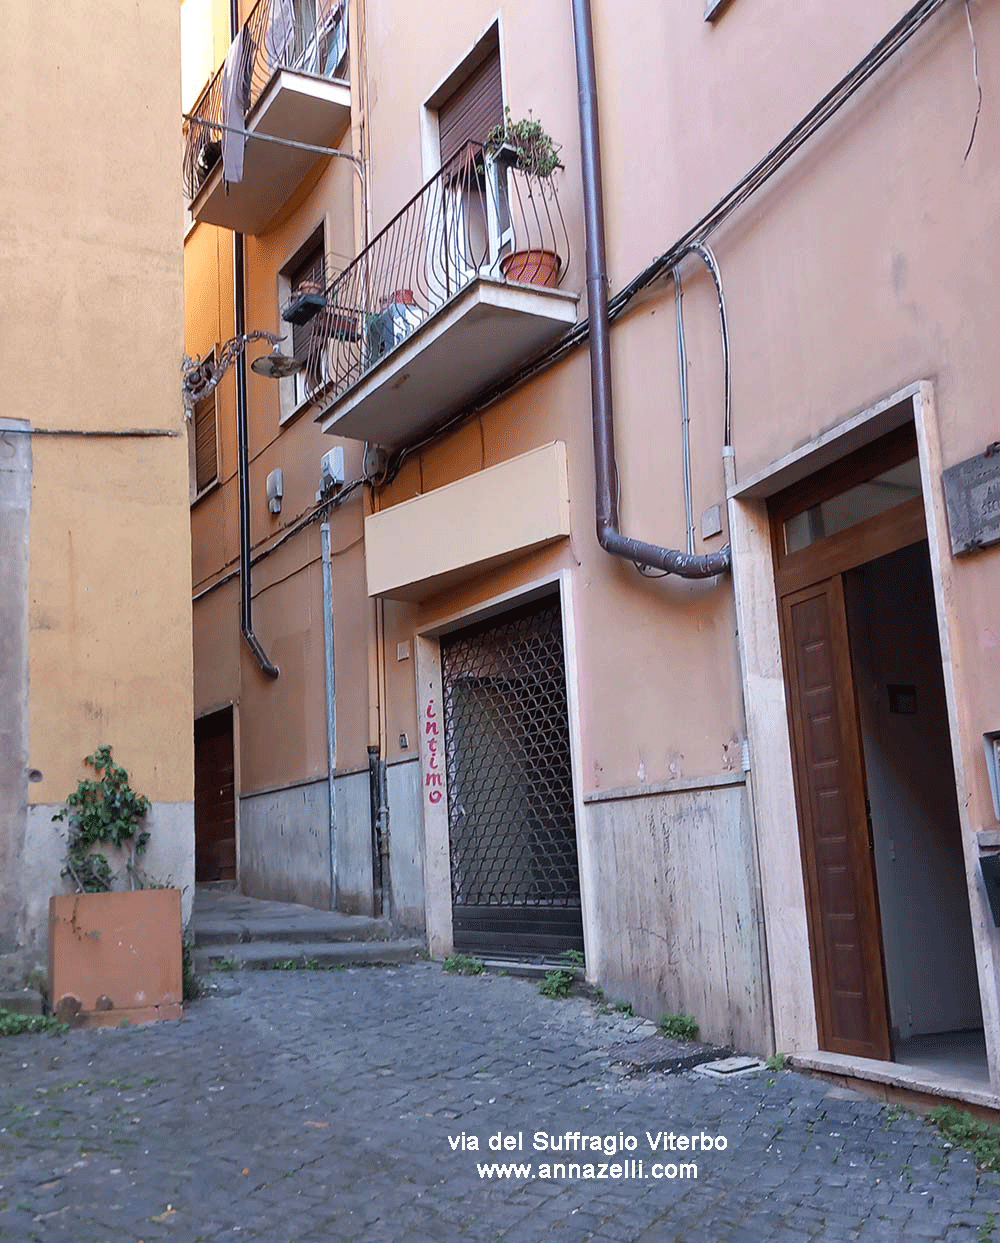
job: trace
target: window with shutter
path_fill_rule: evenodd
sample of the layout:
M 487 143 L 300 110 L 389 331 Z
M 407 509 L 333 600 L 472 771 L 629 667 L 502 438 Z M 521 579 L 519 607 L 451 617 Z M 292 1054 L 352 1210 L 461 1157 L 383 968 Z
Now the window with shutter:
M 216 398 L 214 391 L 196 403 L 193 416 L 195 447 L 195 477 L 196 493 L 200 493 L 218 479 L 217 445 Z
M 467 78 L 438 107 L 439 132 L 441 163 L 445 164 L 470 142 L 484 142 L 490 131 L 504 120 L 499 48 L 494 30 L 484 59 L 472 70 Z

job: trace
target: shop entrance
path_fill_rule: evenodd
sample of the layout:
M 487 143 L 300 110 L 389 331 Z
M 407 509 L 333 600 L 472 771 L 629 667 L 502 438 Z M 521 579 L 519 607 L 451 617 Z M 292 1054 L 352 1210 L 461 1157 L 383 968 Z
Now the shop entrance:
M 966 1077 L 986 1077 L 986 1060 L 935 607 L 914 430 L 910 423 L 769 501 L 820 1047 L 835 1053 L 959 1070 Z
M 567 949 L 584 949 L 560 597 L 553 595 L 441 638 L 454 948 L 492 954 L 555 955 Z

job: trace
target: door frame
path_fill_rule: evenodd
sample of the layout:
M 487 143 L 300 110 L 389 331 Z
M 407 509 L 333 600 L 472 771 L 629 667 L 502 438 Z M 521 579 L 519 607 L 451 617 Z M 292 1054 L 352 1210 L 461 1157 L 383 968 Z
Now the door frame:
M 943 488 L 941 440 L 933 383 L 919 379 L 855 414 L 743 480 L 738 479 L 735 456 L 730 450 L 725 461 L 739 649 L 752 766 L 750 777 L 757 826 L 776 1047 L 788 1051 L 812 1051 L 819 1045 L 801 849 L 798 834 L 787 829 L 798 822 L 774 565 L 767 499 L 913 419 L 916 434 L 924 516 L 933 582 L 949 720 L 949 728 L 989 1066 L 994 1090 L 1000 1092 L 1000 947 L 979 877 L 977 825 L 970 817 L 972 775 L 978 737 L 968 725 L 967 708 L 959 690 L 962 662 L 955 602 L 955 570 L 950 548 Z M 854 1059 L 861 1069 L 870 1059 Z
M 922 497 L 912 498 L 788 554 L 782 537 L 787 520 L 919 455 L 914 425 L 907 422 L 870 445 L 853 452 L 768 499 L 783 667 L 788 707 L 798 825 L 803 861 L 818 1035 L 821 1049 L 850 1054 L 843 1039 L 835 1034 L 831 992 L 832 969 L 827 950 L 816 847 L 812 781 L 806 764 L 807 738 L 792 631 L 792 610 L 796 604 L 823 596 L 827 603 L 845 796 L 851 805 L 850 851 L 863 943 L 865 990 L 873 1025 L 872 1036 L 883 1060 L 892 1059 L 892 1041 L 877 877 L 871 845 L 871 824 L 865 810 L 868 804 L 867 780 L 845 606 L 843 576 L 848 570 L 927 539 Z
M 490 619 L 555 591 L 559 594 L 563 636 L 573 790 L 585 954 L 588 961 L 597 961 L 597 930 L 593 912 L 594 863 L 588 847 L 582 777 L 582 757 L 576 633 L 572 573 L 568 570 L 560 570 L 441 617 L 414 633 L 414 650 L 424 843 L 425 922 L 429 956 L 438 959 L 454 953 L 447 786 L 443 746 L 443 693 L 440 648 L 440 636 L 474 623 Z M 436 720 L 441 732 L 435 736 L 426 732 Z M 442 741 L 436 748 L 429 745 L 438 738 Z

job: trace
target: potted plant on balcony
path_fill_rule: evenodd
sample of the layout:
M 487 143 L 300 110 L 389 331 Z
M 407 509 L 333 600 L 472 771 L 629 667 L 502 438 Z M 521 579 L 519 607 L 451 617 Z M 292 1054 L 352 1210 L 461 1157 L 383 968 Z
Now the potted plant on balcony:
M 103 744 L 84 760 L 96 777 L 82 779 L 52 820 L 68 822 L 67 847 L 62 873 L 74 887 L 73 893 L 51 896 L 49 911 L 49 998 L 54 1013 L 70 1024 L 96 1026 L 182 1016 L 182 944 L 180 890 L 151 883 L 139 865 L 151 836 L 144 823 L 151 806 L 148 799 L 131 788 L 128 772 L 113 761 L 111 747 Z M 105 850 L 125 866 L 117 879 Z M 127 887 L 115 891 L 116 881 Z
M 322 284 L 315 280 L 303 280 L 292 292 L 289 301 L 282 310 L 281 315 L 284 321 L 300 326 L 307 323 L 326 307 L 327 299 Z
M 513 168 L 525 174 L 526 192 L 529 200 L 537 193 L 544 195 L 551 184 L 552 175 L 560 166 L 559 153 L 561 149 L 538 121 L 531 116 L 514 122 L 509 108 L 505 108 L 505 123 L 494 128 L 487 137 L 485 148 L 500 168 Z M 558 284 L 562 259 L 554 250 L 541 247 L 516 249 L 500 260 L 502 274 L 510 281 L 553 287 Z

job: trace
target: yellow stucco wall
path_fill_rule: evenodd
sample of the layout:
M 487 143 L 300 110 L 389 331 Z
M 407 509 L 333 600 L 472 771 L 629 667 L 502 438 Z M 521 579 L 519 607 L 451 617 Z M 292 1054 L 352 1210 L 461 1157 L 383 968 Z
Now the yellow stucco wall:
M 19 360 L 19 375 L 5 386 L 4 414 L 43 429 L 163 429 L 172 435 L 143 438 L 34 435 L 30 544 L 29 678 L 30 766 L 42 774 L 29 788 L 30 803 L 59 803 L 81 776 L 81 758 L 101 742 L 110 743 L 140 790 L 155 802 L 190 802 L 192 796 L 190 568 L 187 443 L 180 393 L 182 334 L 179 15 L 175 0 L 104 0 L 100 5 L 61 7 L 57 21 L 46 5 L 3 6 L 9 57 L 2 105 L 7 167 L 25 174 L 4 178 L 0 259 L 16 293 L 0 304 L 0 332 L 8 358 Z

